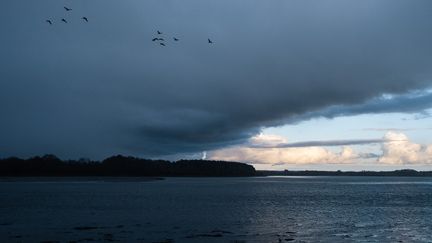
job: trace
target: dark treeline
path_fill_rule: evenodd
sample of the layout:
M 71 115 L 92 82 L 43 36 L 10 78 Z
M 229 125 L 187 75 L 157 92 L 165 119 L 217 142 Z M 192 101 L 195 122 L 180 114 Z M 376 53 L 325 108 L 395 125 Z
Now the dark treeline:
M 312 170 L 298 171 L 291 171 L 287 170 L 281 171 L 257 171 L 257 175 L 258 174 L 262 176 L 414 176 L 421 177 L 432 176 L 432 171 L 418 171 L 410 169 L 402 169 L 404 170 L 386 171 L 316 171 Z
M 390 171 L 317 171 L 313 170 L 297 171 L 283 170 L 285 171 L 256 171 L 253 166 L 244 163 L 220 161 L 194 160 L 181 160 L 174 162 L 163 160 L 153 160 L 122 156 L 121 155 L 113 156 L 101 161 L 95 161 L 86 159 L 72 160 L 66 160 L 64 161 L 53 155 L 46 155 L 42 157 L 38 156 L 27 159 L 21 159 L 15 157 L 0 159 L 0 176 L 98 176 L 149 176 L 153 177 L 164 176 L 432 176 L 432 171 L 418 171 L 409 169 Z
M 13 158 L 0 159 L 0 176 L 255 176 L 256 172 L 253 166 L 236 162 L 196 160 L 181 160 L 174 162 L 163 160 L 155 160 L 143 159 L 132 157 L 127 157 L 119 155 L 108 158 L 102 161 L 93 161 L 84 159 L 63 161 L 53 155 L 46 155 L 41 157 L 38 156 L 27 159 Z

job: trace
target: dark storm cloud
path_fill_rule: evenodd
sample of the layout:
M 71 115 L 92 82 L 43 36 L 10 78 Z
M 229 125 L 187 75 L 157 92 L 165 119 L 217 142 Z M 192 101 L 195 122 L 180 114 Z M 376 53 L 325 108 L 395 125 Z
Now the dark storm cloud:
M 194 1 L 82 0 L 68 1 L 46 0 L 39 1 L 3 0 L 0 4 L 0 136 L 0 156 L 14 155 L 23 156 L 51 152 L 63 157 L 89 156 L 100 157 L 115 153 L 125 153 L 144 156 L 155 156 L 205 150 L 243 142 L 263 127 L 283 124 L 302 116 L 306 119 L 317 116 L 331 117 L 369 112 L 391 112 L 397 109 L 386 106 L 374 111 L 359 104 L 368 105 L 383 94 L 399 95 L 431 85 L 432 2 L 428 1 L 284 1 L 280 0 L 262 1 Z M 179 42 L 167 41 L 165 48 L 150 41 L 160 29 L 166 39 L 179 38 Z M 428 107 L 410 108 L 408 103 L 401 112 L 414 112 Z M 326 113 L 330 108 L 338 106 L 344 109 Z M 46 24 L 45 19 L 53 19 L 53 25 Z M 207 44 L 207 38 L 213 39 L 213 45 Z M 64 11 L 63 6 L 73 8 L 68 12 Z M 60 22 L 62 18 L 68 19 L 68 24 Z M 82 20 L 83 15 L 88 17 L 88 23 Z

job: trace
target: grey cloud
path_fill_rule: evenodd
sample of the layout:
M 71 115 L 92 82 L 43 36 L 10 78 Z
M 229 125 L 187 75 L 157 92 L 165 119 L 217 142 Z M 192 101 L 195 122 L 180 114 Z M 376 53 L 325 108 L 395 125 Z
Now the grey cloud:
M 359 104 L 349 105 L 342 104 L 334 105 L 315 111 L 292 116 L 289 118 L 284 120 L 283 122 L 291 122 L 293 123 L 320 117 L 331 119 L 332 118 L 343 116 L 352 116 L 362 114 L 396 113 L 407 113 L 416 114 L 424 116 L 429 112 L 426 110 L 432 108 L 432 93 L 430 90 L 424 91 L 415 90 L 404 94 L 389 96 L 382 96 L 371 99 Z
M 426 130 L 432 130 L 432 128 L 402 128 L 391 127 L 387 128 L 365 128 L 361 130 L 368 131 L 376 131 L 380 132 L 385 131 L 409 131 Z
M 278 166 L 285 165 L 287 164 L 283 162 L 280 162 L 272 164 L 272 166 Z
M 390 142 L 389 140 L 383 139 L 354 139 L 352 140 L 338 140 L 316 141 L 307 141 L 291 143 L 285 143 L 277 144 L 273 145 L 273 144 L 269 145 L 265 144 L 253 144 L 249 145 L 249 147 L 254 148 L 293 148 L 304 147 L 327 146 L 339 146 L 358 145 L 362 145 L 380 143 Z
M 387 98 L 383 97 L 373 99 L 365 103 L 357 105 L 347 106 L 336 106 L 325 109 L 317 113 L 318 115 L 323 116 L 329 118 L 336 116 L 344 116 L 371 113 L 420 113 L 432 107 L 432 92 L 428 91 L 418 91 L 416 92 L 410 93 Z
M 432 37 L 430 1 L 350 1 L 342 0 L 309 2 L 299 1 L 227 1 L 192 1 L 150 1 L 78 0 L 68 3 L 73 10 L 67 13 L 62 9 L 65 2 L 51 0 L 41 1 L 5 0 L 0 2 L 0 109 L 0 156 L 26 156 L 44 153 L 54 153 L 62 157 L 103 157 L 117 152 L 143 156 L 160 156 L 186 152 L 191 153 L 244 142 L 263 128 L 320 116 L 330 117 L 375 112 L 417 112 L 431 106 L 430 95 L 412 97 L 403 94 L 432 86 Z M 164 32 L 166 38 L 179 37 L 179 42 L 168 42 L 166 48 L 156 45 L 151 40 L 157 30 Z M 377 99 L 383 94 L 393 94 L 406 99 L 397 104 Z M 44 21 L 50 17 L 55 22 L 51 27 Z M 68 18 L 68 24 L 59 23 L 60 18 Z M 81 16 L 89 17 L 89 23 L 83 23 Z M 215 43 L 209 47 L 206 39 L 211 38 Z
M 376 158 L 380 158 L 382 155 L 374 153 L 359 153 L 359 158 L 365 159 Z

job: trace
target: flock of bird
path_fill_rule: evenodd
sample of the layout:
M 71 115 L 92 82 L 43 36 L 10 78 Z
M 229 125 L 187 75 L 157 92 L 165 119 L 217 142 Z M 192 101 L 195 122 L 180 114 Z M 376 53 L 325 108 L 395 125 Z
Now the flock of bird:
M 161 37 L 156 37 L 152 39 L 153 42 L 157 42 L 158 43 L 162 46 L 166 46 L 165 41 L 165 39 Z M 65 11 L 67 12 L 72 11 L 72 9 L 65 6 L 64 7 Z M 47 19 L 46 22 L 50 25 L 54 24 L 52 23 L 54 22 L 50 19 Z M 86 22 L 89 22 L 88 18 L 84 16 L 81 19 Z M 65 18 L 62 18 L 61 21 L 65 23 L 69 23 L 68 22 Z M 163 34 L 162 32 L 158 30 L 157 33 L 158 36 L 160 36 Z M 213 41 L 208 38 L 208 42 L 209 44 L 213 44 Z M 173 40 L 177 42 L 179 39 L 175 37 L 173 37 Z
M 65 6 L 64 7 L 65 11 L 67 12 L 72 11 L 72 9 Z M 47 19 L 46 22 L 51 25 L 53 24 L 53 21 L 51 19 Z M 84 16 L 85 17 L 80 18 L 84 21 L 87 22 L 89 22 L 88 18 Z M 65 18 L 62 18 L 61 21 L 65 23 L 69 23 L 68 22 Z
M 165 39 L 161 37 L 155 37 L 151 40 L 154 42 L 157 42 L 158 43 L 162 46 L 166 46 L 165 41 Z M 156 32 L 158 36 L 161 36 L 163 33 L 161 31 L 157 30 L 157 32 Z M 179 39 L 175 37 L 172 37 L 175 42 L 179 41 Z M 213 41 L 208 38 L 208 42 L 209 44 L 213 44 Z

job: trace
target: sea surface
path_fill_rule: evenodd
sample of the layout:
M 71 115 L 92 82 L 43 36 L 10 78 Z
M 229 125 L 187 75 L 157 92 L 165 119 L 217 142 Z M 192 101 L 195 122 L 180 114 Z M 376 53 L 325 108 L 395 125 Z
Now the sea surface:
M 89 242 L 93 241 L 144 242 L 226 242 L 230 243 L 257 242 L 432 242 L 432 178 L 393 177 L 254 177 L 250 178 L 166 178 L 162 180 L 150 180 L 135 178 L 74 178 L 70 179 L 50 178 L 0 178 L 0 242 Z

